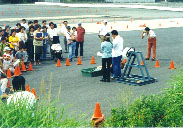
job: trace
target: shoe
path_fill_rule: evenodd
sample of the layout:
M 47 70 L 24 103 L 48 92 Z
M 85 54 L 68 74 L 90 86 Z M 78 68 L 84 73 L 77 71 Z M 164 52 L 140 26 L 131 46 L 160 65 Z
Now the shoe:
M 101 78 L 103 79 L 99 80 L 102 82 L 106 82 L 106 79 Z
M 149 58 L 145 58 L 145 60 L 149 60 Z
M 117 78 L 115 77 L 111 77 L 111 80 L 115 80 Z
M 152 58 L 152 61 L 155 61 L 155 58 Z

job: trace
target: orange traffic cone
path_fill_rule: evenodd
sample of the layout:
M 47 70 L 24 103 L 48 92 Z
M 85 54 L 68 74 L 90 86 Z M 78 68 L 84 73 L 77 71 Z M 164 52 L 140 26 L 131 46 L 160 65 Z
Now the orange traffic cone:
M 15 67 L 14 76 L 19 76 L 19 75 L 17 67 Z
M 142 59 L 141 64 L 143 67 L 144 65 L 143 60 Z
M 159 60 L 156 60 L 156 63 L 154 67 L 159 68 L 160 67 L 159 62 Z
M 29 84 L 27 84 L 26 88 L 26 92 L 27 91 L 31 92 Z
M 169 69 L 177 69 L 174 67 L 174 63 L 175 62 L 171 61 Z
M 92 56 L 91 60 L 91 64 L 96 64 L 95 61 L 94 56 Z
M 80 55 L 78 59 L 77 65 L 82 65 Z
M 32 88 L 32 93 L 35 95 L 36 101 L 38 98 L 36 94 L 36 92 L 34 88 Z
M 104 121 L 104 116 L 101 112 L 100 106 L 99 102 L 97 102 L 95 107 L 95 111 L 93 115 L 91 120 L 93 121 L 93 126 L 98 127 L 100 123 Z
M 69 58 L 67 58 L 66 63 L 65 65 L 68 66 L 70 66 Z
M 8 78 L 7 88 L 12 87 L 10 84 L 10 82 Z
M 22 63 L 22 67 L 21 71 L 25 72 L 26 70 L 27 72 L 25 65 L 23 61 Z
M 11 72 L 9 68 L 7 71 L 7 78 L 11 78 Z
M 20 66 L 17 67 L 18 73 L 20 76 L 22 74 L 20 70 Z
M 33 71 L 34 69 L 32 67 L 32 63 L 30 61 L 28 71 Z
M 127 59 L 124 59 L 124 62 L 127 63 Z
M 58 58 L 56 67 L 61 67 L 60 60 Z

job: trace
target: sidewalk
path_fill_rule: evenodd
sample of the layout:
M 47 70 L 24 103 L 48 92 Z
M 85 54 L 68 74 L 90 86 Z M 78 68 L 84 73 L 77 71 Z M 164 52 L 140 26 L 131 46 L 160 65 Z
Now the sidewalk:
M 42 2 L 35 2 L 35 5 L 48 5 L 63 6 L 74 7 L 79 8 L 77 7 L 82 8 L 92 8 L 97 7 L 97 8 L 101 7 L 101 8 L 103 7 L 107 8 L 105 7 L 112 8 L 126 8 L 145 9 L 156 10 L 167 11 L 182 12 L 183 12 L 183 8 L 179 7 L 181 8 L 164 7 L 160 6 L 150 6 L 140 5 L 128 4 L 124 5 L 126 4 L 110 4 L 112 3 L 108 4 L 82 4 L 84 3 L 80 4 L 74 4 L 58 3 Z

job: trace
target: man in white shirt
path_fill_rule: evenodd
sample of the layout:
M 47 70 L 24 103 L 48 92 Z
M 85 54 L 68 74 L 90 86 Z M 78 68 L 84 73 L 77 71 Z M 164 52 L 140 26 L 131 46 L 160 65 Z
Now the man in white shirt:
M 104 36 L 108 33 L 108 29 L 107 20 L 104 20 L 102 25 L 101 26 L 99 30 L 99 36 L 101 40 L 102 43 L 104 40 Z
M 65 49 L 65 53 L 68 53 L 69 49 L 67 43 L 66 35 L 67 31 L 68 22 L 66 21 L 63 22 L 64 25 L 62 25 L 61 32 L 64 37 L 64 41 Z
M 22 26 L 26 27 L 25 28 L 26 33 L 28 33 L 29 29 L 29 28 L 28 24 L 27 24 L 25 19 L 22 19 L 21 27 Z
M 60 31 L 56 28 L 54 28 L 54 23 L 52 22 L 49 23 L 50 29 L 47 30 L 48 35 L 50 40 L 50 49 L 51 55 L 52 57 L 52 53 L 51 46 L 53 42 L 53 36 L 59 36 L 60 35 Z
M 149 60 L 151 55 L 151 47 L 153 50 L 153 54 L 152 61 L 155 61 L 156 57 L 156 36 L 154 32 L 155 31 L 150 30 L 149 26 L 148 28 L 147 26 L 144 31 L 143 29 L 142 36 L 142 40 L 146 34 L 148 38 L 147 55 L 147 58 L 146 56 L 145 60 Z
M 113 71 L 113 75 L 112 79 L 118 78 L 121 77 L 121 62 L 123 47 L 123 38 L 118 35 L 118 31 L 117 30 L 113 30 L 112 32 L 111 30 L 112 36 L 112 38 L 113 42 L 112 40 L 113 45 L 112 52 L 112 63 Z

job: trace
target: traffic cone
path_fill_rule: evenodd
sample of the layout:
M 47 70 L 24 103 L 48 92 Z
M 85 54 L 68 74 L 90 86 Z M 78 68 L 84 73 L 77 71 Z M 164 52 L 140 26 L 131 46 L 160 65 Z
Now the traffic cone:
M 160 67 L 159 62 L 159 60 L 156 60 L 156 63 L 154 67 L 159 68 Z
M 56 67 L 61 67 L 60 60 L 58 58 Z
M 17 67 L 18 73 L 19 75 L 23 75 L 22 74 L 20 70 L 20 66 Z
M 7 78 L 11 78 L 11 72 L 9 68 L 7 71 Z
M 27 84 L 26 88 L 26 92 L 27 91 L 31 92 L 29 84 Z
M 127 24 L 127 28 L 128 30 L 128 26 Z
M 28 71 L 33 71 L 34 69 L 32 67 L 32 63 L 30 61 Z
M 101 112 L 100 106 L 99 102 L 97 102 L 95 107 L 95 111 L 91 119 L 93 122 L 93 126 L 98 127 L 101 122 L 104 122 L 104 116 Z
M 78 59 L 77 65 L 82 65 L 80 55 Z
M 22 62 L 22 66 L 21 71 L 25 72 L 26 70 L 27 72 L 24 62 Z
M 16 16 L 18 14 L 17 10 L 16 12 Z
M 8 78 L 7 88 L 12 87 L 10 84 L 10 82 Z
M 14 76 L 19 76 L 17 67 L 15 67 Z
M 143 60 L 142 59 L 141 64 L 143 67 L 144 65 Z
M 124 62 L 127 63 L 127 59 L 124 59 Z
M 92 56 L 91 60 L 91 64 L 96 64 L 95 61 L 94 56 Z
M 36 94 L 36 92 L 34 88 L 32 88 L 32 92 L 34 95 L 37 101 L 38 98 Z
M 171 61 L 169 69 L 177 69 L 174 67 L 174 63 L 175 62 Z
M 70 66 L 69 58 L 67 58 L 66 63 L 65 65 L 68 66 Z

